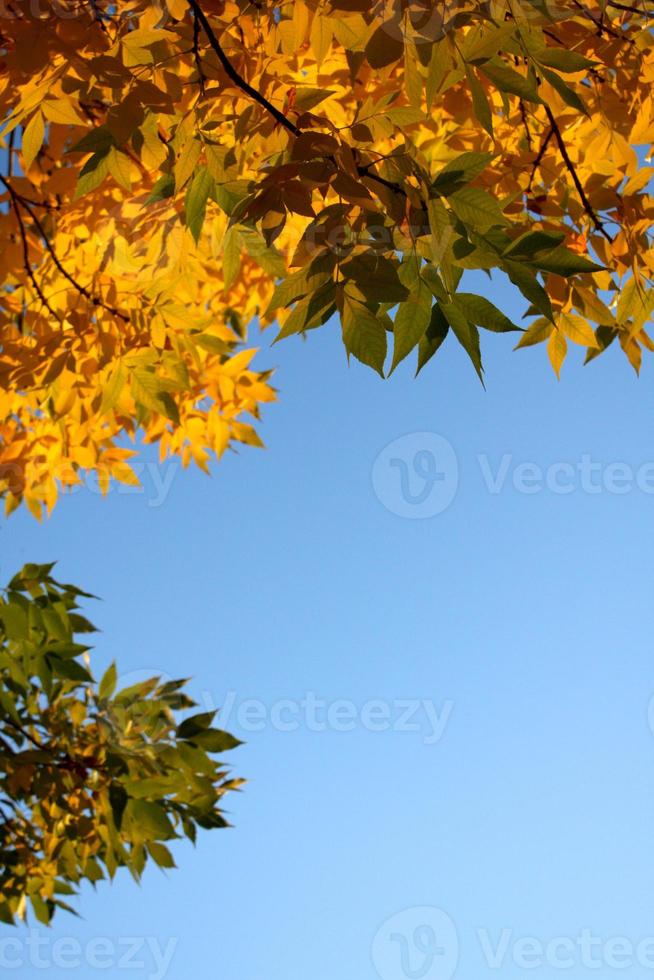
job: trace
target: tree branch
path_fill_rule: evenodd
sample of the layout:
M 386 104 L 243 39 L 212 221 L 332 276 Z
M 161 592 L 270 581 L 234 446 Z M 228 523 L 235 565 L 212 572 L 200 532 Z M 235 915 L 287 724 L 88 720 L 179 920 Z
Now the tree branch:
M 537 155 L 533 163 L 527 191 L 530 192 L 532 187 L 536 172 L 540 166 L 548 145 L 554 133 L 552 128 L 550 127 L 546 136 L 542 143 Z
M 575 167 L 569 155 L 560 129 L 550 108 L 546 105 L 545 110 L 564 161 L 578 192 L 584 208 L 598 231 L 611 243 L 613 240 L 604 227 L 603 223 L 597 215 L 590 202 L 585 192 L 578 175 Z
M 302 130 L 290 120 L 266 98 L 249 84 L 237 71 L 225 53 L 218 38 L 213 30 L 197 0 L 188 0 L 194 19 L 194 23 L 201 26 L 212 48 L 228 76 L 238 88 L 266 110 L 279 124 L 295 137 L 302 135 Z M 357 167 L 359 176 L 366 177 L 405 197 L 406 193 L 400 185 L 390 181 L 371 171 L 372 164 Z M 199 61 L 199 55 L 194 43 L 194 49 L 197 61 Z
M 0 175 L 0 180 L 7 189 L 11 197 L 12 205 L 18 221 L 23 243 L 23 249 L 26 260 L 26 268 L 39 297 L 52 315 L 59 320 L 59 318 L 49 305 L 37 283 L 28 260 L 27 243 L 24 224 L 19 208 L 20 205 L 29 215 L 40 235 L 44 246 L 51 257 L 58 271 L 86 300 L 96 307 L 100 306 L 115 316 L 127 323 L 129 318 L 113 307 L 105 303 L 77 281 L 64 267 L 51 244 L 40 220 L 32 209 L 32 202 L 17 193 L 4 176 Z
M 17 221 L 22 247 L 24 268 L 39 300 L 49 313 L 57 322 L 61 322 L 59 315 L 53 309 L 46 298 L 33 270 L 29 254 L 29 246 L 24 222 L 20 211 L 18 198 L 15 192 L 4 176 L 0 174 L 0 180 L 6 187 L 10 195 L 11 206 L 14 212 Z
M 207 18 L 197 0 L 189 0 L 190 6 L 194 16 L 202 27 L 212 49 L 217 56 L 226 73 L 236 86 L 261 106 L 282 126 L 294 136 L 300 136 L 301 130 L 259 92 L 255 89 L 238 73 L 225 53 Z

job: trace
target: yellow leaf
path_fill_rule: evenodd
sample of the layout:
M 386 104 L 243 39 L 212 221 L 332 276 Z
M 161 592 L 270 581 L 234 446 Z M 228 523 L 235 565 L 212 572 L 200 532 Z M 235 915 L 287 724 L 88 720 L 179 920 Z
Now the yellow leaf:
M 127 155 L 112 147 L 109 151 L 107 159 L 108 171 L 114 178 L 118 184 L 126 190 L 131 191 L 132 187 L 131 179 L 132 163 Z
M 547 347 L 549 358 L 556 375 L 560 380 L 560 372 L 567 353 L 567 342 L 565 337 L 559 329 L 555 329 L 550 336 Z
M 73 104 L 69 101 L 65 99 L 58 99 L 54 100 L 45 100 L 42 105 L 42 109 L 43 113 L 48 120 L 57 124 L 72 125 L 84 125 L 85 121 L 79 114 Z
M 45 133 L 44 118 L 39 110 L 31 119 L 24 130 L 21 147 L 25 170 L 29 170 L 43 144 Z
M 201 145 L 198 139 L 192 139 L 184 145 L 174 167 L 175 187 L 177 191 L 181 190 L 190 178 L 198 162 L 201 152 Z
M 586 347 L 596 348 L 598 346 L 595 334 L 588 321 L 581 317 L 570 313 L 561 313 L 558 318 L 558 322 L 559 326 L 567 337 L 574 342 Z
M 321 65 L 331 46 L 333 38 L 333 32 L 329 19 L 320 12 L 316 12 L 311 26 L 310 41 L 314 56 L 318 65 Z

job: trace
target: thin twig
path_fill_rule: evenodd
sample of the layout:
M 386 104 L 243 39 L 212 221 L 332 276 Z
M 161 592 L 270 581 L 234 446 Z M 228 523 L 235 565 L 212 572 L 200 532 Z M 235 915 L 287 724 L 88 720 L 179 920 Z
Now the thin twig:
M 527 191 L 530 192 L 532 187 L 536 172 L 540 166 L 548 145 L 554 133 L 552 128 L 550 127 L 546 137 L 543 141 L 533 164 Z
M 11 205 L 17 221 L 22 246 L 23 258 L 23 264 L 26 272 L 38 297 L 42 304 L 56 321 L 60 323 L 60 317 L 51 306 L 46 298 L 33 270 L 29 254 L 29 246 L 24 222 L 15 193 L 3 176 L 0 174 L 0 179 L 9 189 Z
M 560 129 L 550 108 L 546 105 L 545 110 L 564 161 L 578 192 L 584 208 L 598 231 L 611 243 L 613 240 L 605 228 L 592 206 L 581 183 L 575 167 L 570 157 Z
M 200 22 L 198 16 L 197 10 L 193 7 L 193 53 L 198 75 L 198 80 L 202 97 L 205 95 L 205 77 L 202 66 L 199 48 Z
M 20 205 L 29 215 L 40 235 L 44 246 L 51 257 L 58 271 L 77 291 L 83 297 L 94 306 L 104 308 L 108 312 L 126 322 L 129 322 L 129 318 L 115 308 L 107 304 L 93 294 L 84 286 L 77 281 L 65 268 L 55 251 L 39 218 L 32 209 L 32 202 L 20 195 L 1 174 L 0 180 L 5 186 L 10 194 L 14 211 L 18 220 L 24 245 L 24 252 L 27 245 L 24 224 L 19 208 Z M 28 272 L 33 283 L 38 290 L 38 294 L 52 315 L 59 319 L 45 299 L 35 279 L 30 264 Z

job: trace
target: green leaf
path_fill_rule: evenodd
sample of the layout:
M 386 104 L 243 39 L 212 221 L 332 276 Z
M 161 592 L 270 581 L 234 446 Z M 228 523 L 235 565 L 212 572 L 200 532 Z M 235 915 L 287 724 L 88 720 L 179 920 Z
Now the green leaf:
M 187 191 L 185 202 L 185 222 L 197 244 L 205 219 L 207 202 L 214 185 L 214 181 L 206 167 L 201 167 L 195 173 Z
M 469 151 L 459 155 L 447 163 L 435 179 L 432 185 L 432 190 L 440 195 L 448 197 L 453 193 L 472 181 L 482 173 L 493 158 L 493 154 L 488 152 L 477 152 Z
M 21 603 L 14 601 L 10 601 L 0 604 L 0 619 L 3 625 L 5 634 L 9 639 L 25 639 L 28 635 L 28 622 L 26 610 Z
M 368 252 L 340 264 L 341 280 L 348 281 L 348 294 L 359 296 L 363 301 L 382 303 L 389 302 L 394 303 L 401 302 L 408 297 L 409 291 L 400 281 L 398 273 L 398 266 L 391 260 L 383 256 Z
M 102 400 L 100 408 L 100 415 L 104 415 L 115 407 L 127 381 L 127 373 L 122 361 L 118 360 L 116 366 L 110 375 L 107 381 L 102 387 Z
M 387 350 L 387 339 L 385 322 L 359 301 L 351 298 L 346 295 L 342 317 L 342 336 L 348 355 L 354 355 L 358 360 L 374 369 L 384 378 L 384 366 Z
M 565 233 L 553 233 L 540 230 L 523 233 L 516 239 L 503 251 L 502 255 L 515 257 L 522 256 L 529 257 L 547 249 L 551 250 L 561 244 L 565 237 Z
M 542 71 L 543 76 L 555 89 L 567 104 L 585 115 L 589 115 L 587 107 L 579 95 L 555 72 L 543 68 Z
M 158 842 L 152 841 L 148 841 L 146 845 L 149 854 L 160 868 L 175 868 L 176 864 L 170 852 L 166 846 Z
M 103 125 L 95 128 L 86 133 L 68 152 L 97 153 L 102 151 L 107 152 L 115 143 L 114 137 L 107 127 Z
M 54 903 L 49 900 L 45 901 L 39 896 L 34 894 L 30 896 L 30 901 L 35 915 L 38 921 L 45 925 L 49 925 L 54 911 Z
M 145 203 L 148 204 L 171 197 L 175 191 L 175 182 L 173 174 L 163 174 L 157 180 L 153 186 L 151 193 Z
M 47 661 L 54 675 L 63 679 L 81 683 L 93 683 L 93 677 L 86 668 L 76 660 L 72 659 L 62 659 L 58 656 L 48 655 Z
M 287 337 L 316 327 L 327 321 L 335 311 L 336 286 L 332 280 L 319 288 L 316 293 L 306 297 L 296 305 L 275 339 L 274 344 Z
M 524 76 L 502 63 L 499 60 L 485 63 L 481 66 L 481 70 L 501 92 L 513 94 L 525 100 L 538 103 L 542 102 L 538 92 L 536 80 L 532 73 Z
M 517 326 L 486 298 L 475 294 L 465 293 L 455 293 L 454 302 L 463 312 L 469 321 L 488 330 L 499 333 L 520 331 L 522 329 Z
M 429 326 L 431 316 L 432 296 L 430 290 L 420 277 L 407 300 L 400 304 L 394 319 L 393 331 L 394 341 L 393 359 L 390 374 L 396 368 L 419 342 Z
M 462 52 L 466 62 L 472 63 L 485 61 L 496 56 L 506 43 L 512 39 L 516 32 L 516 24 L 512 21 L 496 28 L 484 22 L 467 33 L 463 41 Z
M 109 173 L 115 179 L 117 183 L 127 191 L 131 191 L 131 171 L 132 167 L 130 159 L 127 155 L 112 147 L 109 151 L 107 158 L 108 168 Z
M 483 386 L 483 370 L 478 330 L 474 324 L 470 323 L 463 311 L 452 302 L 440 304 L 443 313 L 460 343 L 468 354 Z
M 176 836 L 174 828 L 162 805 L 144 800 L 129 800 L 126 811 L 132 821 L 137 825 L 140 836 L 145 840 L 170 839 Z
M 335 263 L 334 256 L 328 255 L 313 262 L 307 267 L 284 277 L 276 286 L 273 295 L 265 312 L 265 316 L 270 316 L 281 307 L 287 307 L 308 294 L 316 291 L 326 283 L 332 280 Z
M 534 53 L 535 60 L 540 64 L 553 68 L 559 71 L 572 73 L 584 71 L 595 66 L 597 63 L 576 52 L 567 49 L 555 47 L 545 47 Z
M 230 750 L 239 746 L 242 742 L 229 733 L 218 729 L 212 729 L 201 732 L 189 739 L 193 744 L 209 752 L 218 753 Z
M 457 216 L 461 221 L 482 232 L 494 226 L 507 225 L 507 220 L 501 210 L 499 201 L 483 189 L 469 186 L 462 189 L 448 197 L 448 202 Z
M 493 138 L 493 118 L 491 106 L 483 86 L 477 77 L 474 71 L 466 67 L 466 75 L 468 84 L 472 98 L 474 112 L 478 120 L 489 135 Z
M 449 324 L 438 305 L 434 305 L 431 312 L 431 316 L 429 325 L 419 344 L 418 362 L 417 366 L 416 377 L 428 361 L 433 357 L 444 341 L 449 331 Z
M 188 739 L 196 735 L 209 729 L 216 714 L 216 711 L 198 713 L 188 717 L 177 727 L 177 738 Z
M 563 246 L 559 246 L 551 251 L 539 255 L 533 259 L 533 264 L 540 269 L 566 277 L 578 273 L 586 273 L 603 271 L 604 267 L 597 264 Z
M 98 694 L 101 699 L 111 698 L 116 688 L 117 678 L 117 669 L 114 661 L 108 668 L 101 679 L 98 690 Z
M 502 259 L 502 267 L 511 280 L 531 303 L 553 323 L 553 313 L 549 297 L 537 279 L 535 272 L 519 262 L 507 259 Z
M 128 802 L 128 795 L 124 787 L 118 781 L 114 781 L 110 784 L 109 791 L 109 800 L 113 818 L 116 827 L 119 831 L 122 826 L 123 815 Z
M 100 186 L 109 172 L 108 149 L 103 149 L 93 154 L 86 163 L 80 172 L 74 196 L 74 200 L 76 200 Z
M 615 328 L 606 325 L 602 325 L 595 330 L 596 346 L 588 348 L 584 362 L 586 364 L 593 360 L 606 350 L 613 342 L 618 335 L 619 331 Z
M 179 424 L 179 414 L 177 406 L 168 389 L 170 383 L 153 372 L 143 369 L 137 369 L 132 372 L 131 383 L 131 391 L 136 402 L 150 410 L 171 419 L 175 424 Z

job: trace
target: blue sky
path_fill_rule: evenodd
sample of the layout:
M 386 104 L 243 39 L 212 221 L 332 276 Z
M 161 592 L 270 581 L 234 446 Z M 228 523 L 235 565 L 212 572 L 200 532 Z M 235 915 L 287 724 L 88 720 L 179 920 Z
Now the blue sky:
M 280 401 L 266 409 L 261 430 L 268 449 L 232 455 L 207 476 L 170 465 L 146 471 L 144 493 L 111 492 L 105 500 L 88 488 L 63 501 L 43 526 L 19 512 L 0 527 L 0 559 L 3 581 L 25 561 L 59 560 L 59 574 L 104 598 L 87 610 L 101 630 L 93 657 L 97 676 L 114 656 L 128 679 L 148 673 L 193 677 L 192 690 L 204 705 L 226 706 L 223 724 L 247 742 L 232 755 L 233 766 L 249 783 L 230 803 L 234 830 L 202 834 L 197 847 L 177 846 L 178 871 L 165 875 L 152 868 L 139 888 L 126 876 L 81 895 L 82 921 L 60 915 L 51 931 L 2 931 L 2 972 L 24 978 L 94 976 L 212 980 L 394 980 L 573 975 L 650 977 L 654 967 L 654 751 L 647 709 L 654 690 L 651 602 L 654 468 L 652 369 L 648 361 L 639 381 L 617 348 L 585 369 L 575 349 L 557 384 L 542 348 L 512 353 L 513 337 L 484 336 L 487 391 L 452 340 L 416 381 L 407 363 L 386 383 L 355 362 L 348 368 L 335 324 L 268 350 L 273 333 L 263 336 L 260 365 L 276 365 Z M 516 318 L 522 302 L 495 282 L 482 288 Z M 442 474 L 429 490 L 413 468 L 419 463 Z M 426 489 L 426 512 L 416 517 L 410 501 Z

